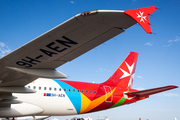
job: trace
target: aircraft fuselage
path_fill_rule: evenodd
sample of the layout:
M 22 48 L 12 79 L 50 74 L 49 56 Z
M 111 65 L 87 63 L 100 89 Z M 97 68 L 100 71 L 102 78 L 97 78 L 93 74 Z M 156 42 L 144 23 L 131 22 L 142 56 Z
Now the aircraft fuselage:
M 31 83 L 26 86 L 37 91 L 36 93 L 28 94 L 16 94 L 14 95 L 19 97 L 17 98 L 20 100 L 41 107 L 44 111 L 40 114 L 43 115 L 70 115 L 79 114 L 98 111 L 103 110 L 110 108 L 116 107 L 121 105 L 128 104 L 132 103 L 138 100 L 142 99 L 143 98 L 136 97 L 128 98 L 125 94 L 128 90 L 122 88 L 93 83 L 78 82 L 72 81 L 53 80 L 49 79 L 39 79 Z M 131 92 L 136 90 L 134 90 L 132 88 Z

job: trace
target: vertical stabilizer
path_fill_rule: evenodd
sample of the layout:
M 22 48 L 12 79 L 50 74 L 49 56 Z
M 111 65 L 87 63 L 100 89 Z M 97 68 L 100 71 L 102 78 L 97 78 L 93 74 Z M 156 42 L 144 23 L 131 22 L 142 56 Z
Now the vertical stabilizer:
M 138 56 L 138 53 L 134 52 L 130 52 L 128 56 L 126 58 L 114 73 L 107 81 L 102 84 L 104 84 L 110 86 L 119 87 L 126 88 L 130 88 L 132 87 L 133 79 L 135 71 L 136 64 Z

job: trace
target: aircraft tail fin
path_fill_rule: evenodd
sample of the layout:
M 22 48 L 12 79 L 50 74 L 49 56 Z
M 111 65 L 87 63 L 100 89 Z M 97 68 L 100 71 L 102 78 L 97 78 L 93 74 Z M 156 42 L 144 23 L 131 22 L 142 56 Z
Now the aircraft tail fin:
M 123 12 L 133 18 L 136 22 L 138 22 L 141 26 L 147 33 L 152 34 L 149 21 L 149 15 L 153 13 L 157 8 L 158 7 L 153 6 L 149 7 L 146 7 L 144 8 L 129 10 Z
M 129 54 L 118 68 L 110 78 L 105 82 L 103 84 L 108 86 L 112 86 L 124 88 L 131 88 L 132 86 L 133 81 L 133 77 L 135 72 L 136 62 L 137 64 L 138 53 L 134 52 L 130 52 Z

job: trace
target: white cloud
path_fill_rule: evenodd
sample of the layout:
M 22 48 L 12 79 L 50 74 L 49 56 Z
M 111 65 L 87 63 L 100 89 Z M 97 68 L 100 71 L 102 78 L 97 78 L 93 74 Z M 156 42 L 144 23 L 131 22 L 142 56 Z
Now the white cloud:
M 71 4 L 75 4 L 75 2 L 74 1 L 70 1 Z
M 0 43 L 0 47 L 5 47 L 5 44 L 1 42 Z
M 136 76 L 139 78 L 144 78 L 141 76 Z
M 173 40 L 169 40 L 168 42 L 173 42 Z
M 162 96 L 165 97 L 163 96 L 168 97 L 176 97 L 180 96 L 179 94 L 170 92 L 167 92 L 163 93 L 157 94 L 157 96 Z
M 2 57 L 11 51 L 11 49 L 6 45 L 2 42 L 0 42 L 0 57 Z
M 168 47 L 172 45 L 172 43 L 171 43 L 167 45 L 163 45 L 163 47 Z
M 180 41 L 180 40 L 179 36 L 176 36 L 176 38 L 172 40 L 167 41 L 169 42 L 176 42 Z
M 98 68 L 100 69 L 95 72 L 110 72 L 110 70 L 102 68 Z
M 134 89 L 141 90 L 145 90 L 145 88 L 139 87 Z
M 167 45 L 163 45 L 163 47 L 168 47 L 172 45 L 174 44 L 172 43 L 179 43 L 180 41 L 180 37 L 178 36 L 176 36 L 175 39 L 173 39 L 166 41 L 169 43 Z
M 149 46 L 152 46 L 153 44 L 153 42 L 148 42 L 143 45 Z

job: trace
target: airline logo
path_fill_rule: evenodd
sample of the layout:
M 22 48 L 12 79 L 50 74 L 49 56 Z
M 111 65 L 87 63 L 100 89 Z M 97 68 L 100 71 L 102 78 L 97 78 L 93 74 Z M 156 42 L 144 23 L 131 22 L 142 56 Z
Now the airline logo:
M 120 79 L 130 76 L 130 78 L 127 88 L 129 88 L 132 84 L 132 83 L 134 76 L 133 70 L 134 68 L 134 62 L 131 66 L 126 62 L 125 61 L 126 66 L 128 69 L 128 71 L 126 71 L 121 68 L 120 69 L 123 73 L 123 74 L 120 78 Z
M 149 15 L 154 12 L 157 8 L 158 7 L 153 6 L 149 7 L 137 9 L 129 10 L 123 12 L 133 18 L 136 22 L 138 22 L 147 33 L 152 34 L 149 22 Z
M 144 22 L 148 20 L 146 18 L 147 16 L 142 15 L 145 13 L 140 11 L 138 11 L 140 12 L 135 14 L 137 14 L 137 18 L 140 18 L 140 22 L 146 23 Z

